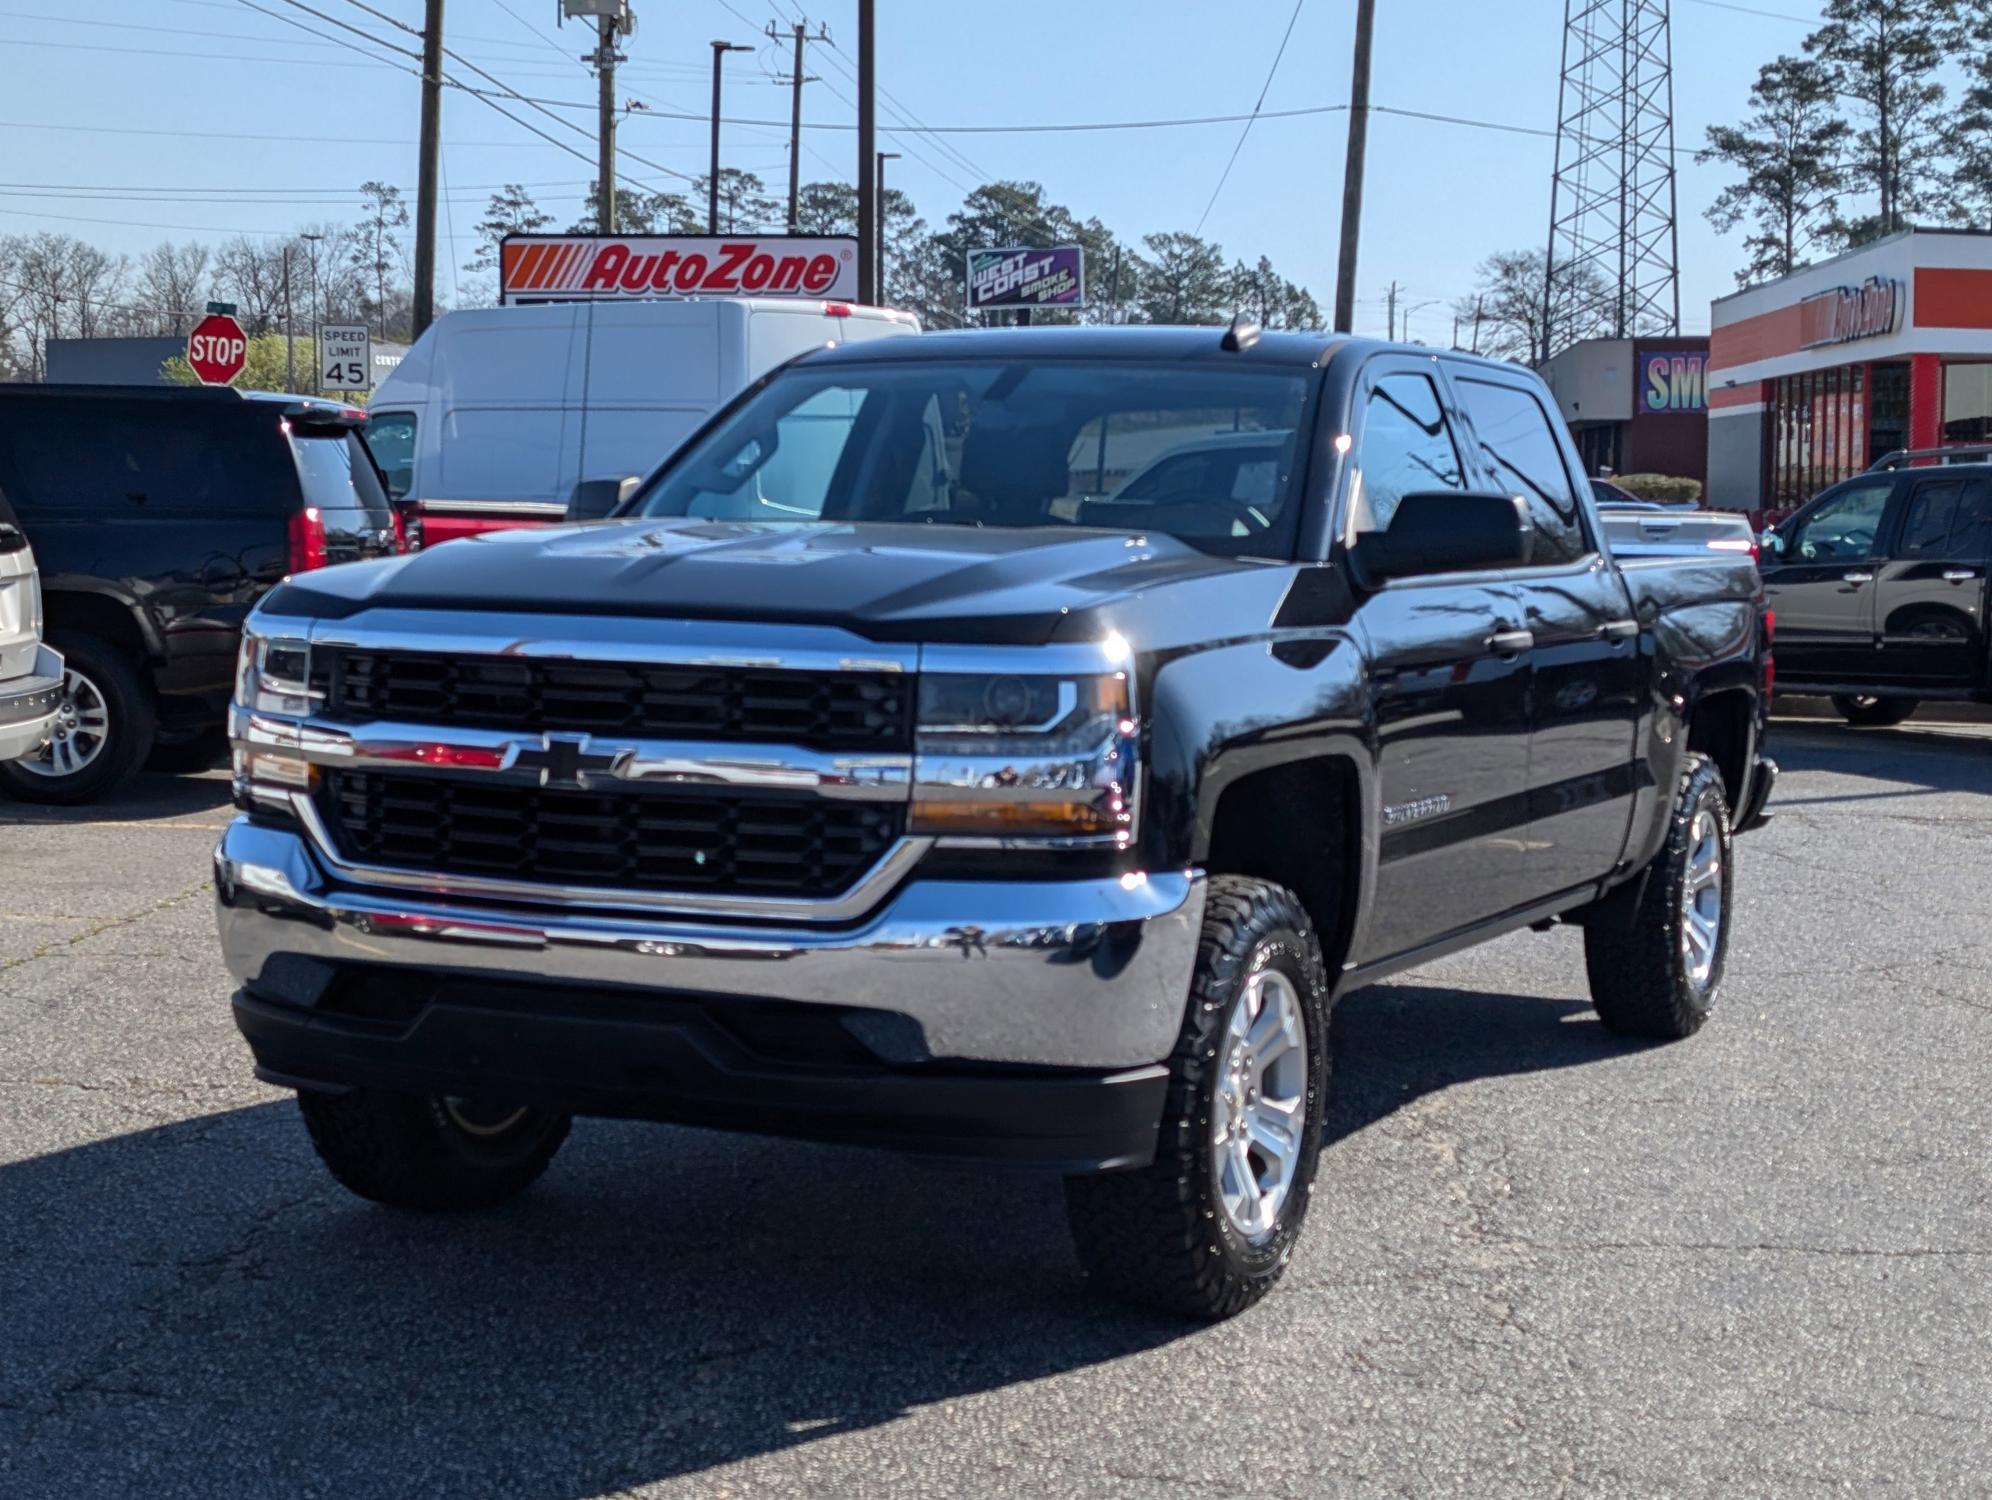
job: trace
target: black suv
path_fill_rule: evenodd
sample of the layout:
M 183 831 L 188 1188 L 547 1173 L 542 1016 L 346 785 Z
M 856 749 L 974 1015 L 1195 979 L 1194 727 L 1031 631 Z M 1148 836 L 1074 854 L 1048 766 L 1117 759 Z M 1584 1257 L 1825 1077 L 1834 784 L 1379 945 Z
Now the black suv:
M 225 716 L 242 621 L 263 593 L 288 574 L 399 550 L 399 528 L 378 471 L 358 434 L 365 412 L 325 400 L 220 389 L 0 384 L 0 509 L 11 509 L 36 552 L 44 588 L 47 640 L 67 658 L 66 694 L 57 734 L 40 757 L 0 766 L 0 786 L 29 801 L 75 803 L 101 797 L 146 763 L 168 770 L 208 764 L 225 749 Z
M 1865 472 L 1824 491 L 1764 538 L 1763 574 L 1776 617 L 1779 686 L 1789 692 L 1828 695 L 1849 723 L 1872 728 L 1901 723 L 1924 699 L 1992 702 L 1992 665 L 1987 641 L 1988 571 L 1992 571 L 1992 461 L 1992 450 L 1981 446 L 1889 454 Z

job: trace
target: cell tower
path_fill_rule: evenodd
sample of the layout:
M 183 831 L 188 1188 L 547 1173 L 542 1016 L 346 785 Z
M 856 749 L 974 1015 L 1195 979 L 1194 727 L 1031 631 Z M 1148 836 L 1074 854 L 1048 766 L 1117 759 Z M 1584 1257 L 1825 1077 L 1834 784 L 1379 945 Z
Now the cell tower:
M 1680 320 L 1669 0 L 1567 0 L 1544 309 L 1545 355 L 1578 337 L 1596 334 L 1624 337 L 1678 332 Z

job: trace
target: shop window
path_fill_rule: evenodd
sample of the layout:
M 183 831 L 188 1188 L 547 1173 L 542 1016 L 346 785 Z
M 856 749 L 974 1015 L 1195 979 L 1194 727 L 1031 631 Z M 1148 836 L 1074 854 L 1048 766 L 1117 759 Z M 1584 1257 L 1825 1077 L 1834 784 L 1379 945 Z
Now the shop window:
M 1992 441 L 1992 363 L 1959 363 L 1945 365 L 1943 388 L 1943 438 L 1947 443 Z

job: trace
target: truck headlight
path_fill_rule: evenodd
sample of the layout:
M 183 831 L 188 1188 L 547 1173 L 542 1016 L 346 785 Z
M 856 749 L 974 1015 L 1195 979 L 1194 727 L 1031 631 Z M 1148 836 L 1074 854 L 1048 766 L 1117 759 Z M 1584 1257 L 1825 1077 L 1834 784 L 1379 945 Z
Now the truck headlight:
M 321 694 L 311 687 L 310 644 L 304 637 L 280 633 L 252 622 L 243 632 L 236 669 L 233 762 L 235 803 L 246 808 L 260 801 L 286 808 L 288 792 L 311 789 L 316 775 L 311 763 L 283 743 L 289 725 L 259 723 L 259 715 L 280 716 L 285 719 L 306 717 Z
M 1126 845 L 1136 835 L 1139 729 L 1125 647 L 1116 640 L 1080 663 L 1109 669 L 1078 672 L 1036 670 L 1029 651 L 1017 653 L 1017 670 L 964 672 L 945 670 L 948 653 L 936 650 L 923 657 L 910 827 L 913 832 L 959 839 Z M 924 671 L 928 659 L 943 670 Z

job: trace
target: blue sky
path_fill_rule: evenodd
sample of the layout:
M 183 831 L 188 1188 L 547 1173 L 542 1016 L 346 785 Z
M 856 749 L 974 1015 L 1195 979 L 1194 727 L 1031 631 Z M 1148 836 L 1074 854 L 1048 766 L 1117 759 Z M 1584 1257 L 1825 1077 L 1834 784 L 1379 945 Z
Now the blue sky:
M 100 0 L 78 16 L 61 0 L 0 0 L 0 234 L 47 227 L 134 254 L 161 240 L 287 230 L 306 220 L 352 217 L 354 186 L 376 176 L 414 190 L 416 77 L 312 37 L 237 0 Z M 1292 12 L 1291 0 L 1072 0 L 1063 5 L 878 0 L 880 83 L 909 115 L 930 126 L 1144 119 L 1249 112 Z M 1435 342 L 1450 334 L 1449 301 L 1472 288 L 1475 264 L 1490 251 L 1540 244 L 1546 228 L 1552 145 L 1546 138 L 1377 115 L 1372 121 L 1357 327 L 1381 332 L 1386 284 L 1398 280 L 1414 336 Z M 891 178 L 936 222 L 984 177 L 1032 178 L 1082 216 L 1097 215 L 1124 237 L 1197 226 L 1239 135 L 1236 124 L 1060 135 L 897 136 Z M 1373 101 L 1548 130 L 1554 121 L 1563 0 L 1379 0 Z M 840 50 L 813 48 L 807 118 L 851 123 L 854 0 L 635 0 L 639 24 L 618 91 L 660 109 L 702 114 L 709 102 L 710 39 L 762 43 L 762 53 L 729 58 L 728 115 L 785 121 L 789 95 L 768 78 L 780 61 L 758 32 L 776 17 L 825 23 Z M 1262 255 L 1331 304 L 1346 117 L 1327 114 L 1258 122 L 1202 230 L 1235 257 Z M 454 90 L 445 95 L 446 265 L 471 258 L 470 230 L 492 185 L 524 181 L 564 224 L 575 218 L 593 163 L 589 139 L 513 104 L 512 110 L 588 155 L 581 161 Z M 1818 17 L 1808 0 L 1674 0 L 1676 137 L 1691 149 L 1709 123 L 1737 120 L 1759 65 L 1798 46 Z M 449 45 L 526 95 L 589 104 L 595 83 L 577 59 L 589 40 L 578 25 L 555 30 L 556 0 L 447 0 Z M 1305 0 L 1265 110 L 1297 109 L 1346 101 L 1354 0 Z M 1683 328 L 1705 331 L 1710 297 L 1729 291 L 1740 253 L 1701 217 L 1725 176 L 1684 158 L 1680 178 Z M 704 170 L 704 124 L 638 116 L 623 131 L 624 148 L 688 175 Z M 786 185 L 786 128 L 728 127 L 724 161 Z M 852 174 L 855 135 L 826 129 L 805 134 L 804 180 Z M 345 0 L 308 0 L 318 10 L 400 45 L 415 40 Z M 278 0 L 252 1 L 363 48 L 367 44 Z M 379 12 L 419 25 L 421 0 L 368 0 Z M 625 161 L 625 180 L 668 187 L 672 178 Z M 554 106 L 555 113 L 591 128 L 591 112 Z

